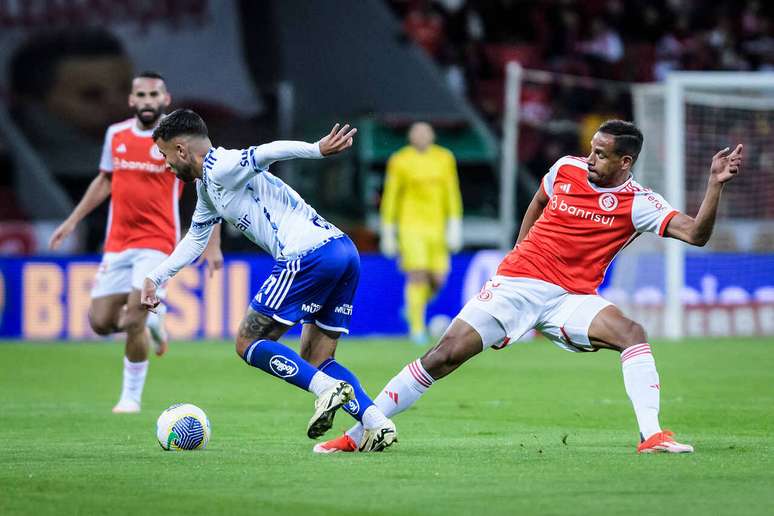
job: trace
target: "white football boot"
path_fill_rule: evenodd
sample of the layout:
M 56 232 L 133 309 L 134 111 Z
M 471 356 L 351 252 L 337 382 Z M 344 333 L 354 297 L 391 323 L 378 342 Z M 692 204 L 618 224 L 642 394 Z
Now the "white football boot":
M 359 452 L 380 452 L 397 442 L 397 430 L 395 425 L 390 419 L 386 419 L 382 425 L 376 428 L 369 430 L 365 430 L 361 444 L 359 448 Z
M 315 439 L 325 434 L 332 426 L 335 412 L 354 397 L 354 390 L 351 385 L 343 381 L 338 381 L 335 385 L 321 394 L 315 402 L 315 412 L 309 422 L 307 430 L 308 438 Z
M 123 414 L 138 413 L 141 411 L 141 407 L 139 403 L 133 400 L 126 400 L 122 399 L 113 407 L 112 412 L 115 414 Z

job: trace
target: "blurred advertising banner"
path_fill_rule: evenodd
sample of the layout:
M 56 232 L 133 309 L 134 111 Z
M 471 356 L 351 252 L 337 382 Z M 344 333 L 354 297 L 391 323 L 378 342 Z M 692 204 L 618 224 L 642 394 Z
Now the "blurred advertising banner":
M 88 311 L 91 285 L 99 262 L 98 256 L 63 258 L 0 258 L 0 338 L 34 340 L 67 339 L 78 340 L 96 338 L 88 324 Z M 706 254 L 689 256 L 686 290 L 686 334 L 690 336 L 752 335 L 774 335 L 774 255 Z M 230 338 L 234 333 L 250 300 L 270 271 L 273 261 L 266 255 L 231 255 L 226 257 L 224 269 L 210 278 L 202 268 L 188 267 L 169 283 L 167 325 L 173 339 Z M 363 255 L 361 279 L 354 306 L 352 336 L 405 334 L 406 326 L 402 316 L 404 279 L 395 262 L 378 255 Z M 440 334 L 467 299 L 477 294 L 483 284 L 494 272 L 502 256 L 499 251 L 482 251 L 454 256 L 448 283 L 429 307 L 428 316 L 432 333 Z M 654 337 L 662 332 L 661 320 L 663 291 L 652 285 L 642 285 L 627 292 L 604 285 L 600 292 L 620 305 L 628 315 L 641 321 Z
M 0 338 L 37 340 L 60 339 L 80 340 L 98 338 L 89 327 L 88 314 L 91 286 L 99 264 L 99 256 L 72 257 L 0 258 Z M 226 338 L 233 336 L 250 301 L 271 270 L 274 261 L 266 255 L 231 255 L 226 257 L 224 269 L 210 277 L 203 268 L 189 267 L 180 272 L 168 285 L 167 306 L 167 327 L 173 339 Z M 379 256 L 365 255 L 362 259 L 362 274 L 354 308 L 354 316 L 351 330 L 353 335 L 386 334 L 399 334 L 407 332 L 401 314 L 403 299 L 403 278 L 395 262 Z M 460 294 L 465 275 L 473 256 L 461 255 L 454 259 L 454 272 L 447 286 L 428 312 L 431 318 L 440 314 L 443 327 L 462 306 Z M 476 293 L 486 278 L 483 274 L 471 291 Z

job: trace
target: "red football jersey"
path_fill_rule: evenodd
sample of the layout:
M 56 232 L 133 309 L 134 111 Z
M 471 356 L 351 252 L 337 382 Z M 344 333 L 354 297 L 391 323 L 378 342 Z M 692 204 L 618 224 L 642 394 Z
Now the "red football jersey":
M 631 178 L 617 188 L 600 188 L 588 181 L 588 169 L 585 159 L 566 156 L 557 161 L 543 179 L 541 186 L 550 201 L 525 238 L 501 262 L 497 274 L 506 276 L 534 278 L 558 285 L 570 292 L 580 294 L 595 294 L 609 265 L 617 253 L 641 233 L 650 232 L 663 236 L 667 224 L 677 212 L 658 194 L 641 186 Z
M 166 165 L 164 158 L 152 139 L 152 130 L 142 131 L 137 128 L 136 120 L 132 118 L 123 122 L 111 125 L 107 130 L 100 163 L 100 170 L 112 174 L 111 202 L 106 233 L 105 252 L 117 252 L 133 248 L 155 249 L 168 254 L 173 250 L 180 235 L 178 202 L 182 192 L 183 184 Z

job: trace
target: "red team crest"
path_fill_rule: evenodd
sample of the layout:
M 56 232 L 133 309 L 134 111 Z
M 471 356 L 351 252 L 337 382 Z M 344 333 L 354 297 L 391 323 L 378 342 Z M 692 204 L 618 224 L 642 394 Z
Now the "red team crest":
M 614 194 L 610 193 L 605 193 L 601 195 L 600 194 L 598 202 L 600 207 L 605 211 L 609 212 L 615 210 L 618 206 L 618 198 Z

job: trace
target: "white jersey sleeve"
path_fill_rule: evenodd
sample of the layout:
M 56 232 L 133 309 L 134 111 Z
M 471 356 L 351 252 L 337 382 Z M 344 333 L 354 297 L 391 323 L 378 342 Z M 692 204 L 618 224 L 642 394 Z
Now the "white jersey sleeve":
M 112 140 L 114 133 L 109 127 L 106 132 L 103 144 L 99 166 L 100 171 L 108 172 L 112 173 L 113 169 L 112 150 Z
M 660 194 L 647 190 L 636 192 L 633 202 L 631 215 L 633 224 L 637 232 L 641 233 L 646 232 L 655 233 L 662 237 L 667 225 L 671 218 L 678 213 Z
M 201 181 L 197 181 L 197 191 L 198 197 L 190 228 L 185 236 L 178 244 L 170 256 L 146 276 L 158 286 L 163 284 L 174 276 L 184 267 L 195 261 L 204 251 L 210 238 L 214 226 L 221 222 L 221 218 L 212 203 Z
M 318 143 L 311 143 L 296 141 L 275 141 L 270 143 L 252 147 L 242 150 L 232 150 L 219 148 L 205 158 L 204 167 L 210 173 L 213 181 L 227 189 L 239 188 L 257 173 L 265 172 L 273 162 L 296 158 L 318 159 L 323 157 L 320 151 Z M 208 167 L 208 158 L 213 160 Z
M 320 151 L 319 142 L 311 143 L 296 141 L 275 141 L 273 142 L 249 148 L 248 153 L 253 168 L 257 171 L 265 171 L 273 162 L 297 158 L 314 159 L 319 159 L 323 157 Z
M 556 177 L 559 168 L 555 165 L 550 168 L 548 173 L 543 176 L 542 183 L 542 187 L 547 197 L 550 198 L 553 196 L 553 187 Z
M 248 165 L 249 161 L 246 151 L 242 151 L 235 149 L 225 149 L 221 147 L 210 151 L 205 157 L 203 162 L 204 184 L 211 182 L 218 186 L 221 189 L 230 190 L 241 189 L 243 184 L 255 175 L 255 171 Z

